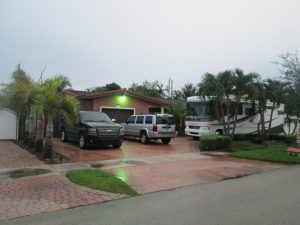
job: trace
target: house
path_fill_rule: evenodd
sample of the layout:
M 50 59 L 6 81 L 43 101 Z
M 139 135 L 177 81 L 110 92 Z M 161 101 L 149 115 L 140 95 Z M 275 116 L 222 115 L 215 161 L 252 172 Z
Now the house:
M 163 113 L 165 112 L 165 107 L 170 104 L 168 100 L 163 98 L 156 98 L 142 95 L 135 92 L 124 89 L 116 90 L 112 91 L 98 92 L 87 92 L 77 91 L 70 89 L 68 89 L 64 92 L 77 98 L 80 102 L 80 110 L 93 111 L 98 111 L 106 113 L 111 119 L 115 119 L 117 123 L 126 122 L 129 116 L 133 114 Z

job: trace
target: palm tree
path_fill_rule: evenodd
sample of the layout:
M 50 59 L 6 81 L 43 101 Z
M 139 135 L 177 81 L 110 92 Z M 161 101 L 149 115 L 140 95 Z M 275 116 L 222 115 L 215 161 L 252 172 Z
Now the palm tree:
M 267 100 L 266 89 L 264 83 L 258 78 L 256 82 L 253 84 L 252 88 L 253 94 L 252 98 L 258 102 L 258 108 L 260 116 L 260 122 L 258 125 L 258 126 L 257 130 L 260 135 L 261 132 L 263 139 L 265 136 L 265 119 L 264 115 L 266 110 L 266 104 Z
M 60 75 L 47 80 L 41 85 L 41 93 L 39 99 L 37 103 L 42 109 L 44 120 L 44 135 L 43 133 L 44 141 L 44 157 L 46 158 L 51 157 L 52 151 L 53 124 L 53 119 L 56 119 L 60 117 L 60 115 L 69 123 L 74 123 L 78 120 L 79 102 L 73 97 L 64 95 L 62 92 L 66 87 L 71 86 L 69 79 L 65 76 Z
M 225 97 L 225 91 L 223 86 L 220 82 L 220 78 L 219 80 L 215 75 L 208 73 L 206 73 L 202 81 L 199 85 L 199 95 L 205 98 L 207 95 L 209 98 L 214 95 L 215 99 L 217 108 L 216 109 L 216 113 L 217 117 L 221 119 L 223 126 L 224 133 L 227 134 L 227 130 L 225 118 L 224 104 L 225 100 L 224 95 Z M 221 113 L 221 116 L 219 116 L 219 113 Z
M 284 102 L 285 97 L 288 93 L 287 87 L 287 83 L 276 80 L 274 80 L 268 79 L 265 84 L 266 92 L 266 96 L 273 104 L 271 109 L 270 120 L 269 118 L 268 134 L 271 130 L 273 116 L 273 113 L 276 107 L 277 107 L 282 103 Z
M 4 87 L 2 91 L 5 101 L 1 102 L 4 106 L 11 109 L 16 112 L 21 122 L 22 126 L 25 130 L 25 134 L 28 134 L 29 140 L 32 130 L 30 124 L 31 124 L 30 117 L 31 109 L 35 102 L 37 97 L 38 92 L 37 85 L 27 73 L 20 68 L 19 64 L 17 68 L 12 75 L 12 80 L 10 83 L 3 85 Z M 23 136 L 22 132 L 19 136 Z
M 235 95 L 235 99 L 234 121 L 232 132 L 232 137 L 235 133 L 236 126 L 238 113 L 238 108 L 240 104 L 242 96 L 244 98 L 249 98 L 249 96 L 248 96 L 251 91 L 251 86 L 253 83 L 254 78 L 256 78 L 259 76 L 258 75 L 254 73 L 244 74 L 243 70 L 242 70 L 238 68 L 234 70 L 235 75 L 234 79 L 234 83 L 233 94 Z
M 190 83 L 186 83 L 188 84 L 185 84 L 183 88 L 181 88 L 181 92 L 184 98 L 187 99 L 188 97 L 196 95 L 197 91 L 197 88 L 193 85 L 195 84 Z
M 166 108 L 166 112 L 167 112 L 173 115 L 175 120 L 175 122 L 177 126 L 177 128 L 181 127 L 183 124 L 183 120 L 185 116 L 186 110 L 186 108 L 184 104 L 177 103 L 175 104 L 174 104 Z

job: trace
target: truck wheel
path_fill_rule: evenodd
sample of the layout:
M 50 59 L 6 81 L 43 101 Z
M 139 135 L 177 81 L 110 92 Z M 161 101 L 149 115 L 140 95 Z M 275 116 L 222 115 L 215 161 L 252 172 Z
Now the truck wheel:
M 61 138 L 62 142 L 67 142 L 68 140 L 66 133 L 67 132 L 63 129 L 62 128 L 61 134 Z
M 193 136 L 193 138 L 192 136 L 193 140 L 199 140 L 199 137 L 197 137 Z
M 142 132 L 140 136 L 140 140 L 142 144 L 148 144 L 150 141 L 146 133 L 144 132 Z
M 169 144 L 171 140 L 171 138 L 162 138 L 162 143 L 165 144 Z
M 80 133 L 79 138 L 79 147 L 82 149 L 86 149 L 87 145 L 86 147 L 85 137 L 83 133 Z

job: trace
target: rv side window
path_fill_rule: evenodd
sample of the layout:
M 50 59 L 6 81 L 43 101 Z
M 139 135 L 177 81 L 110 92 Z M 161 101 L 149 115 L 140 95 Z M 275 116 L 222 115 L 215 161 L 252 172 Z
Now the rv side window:
M 243 105 L 242 104 L 238 104 L 238 115 L 243 115 Z
M 245 108 L 245 115 L 248 115 L 246 116 L 250 115 L 254 115 L 255 113 L 254 114 L 254 109 L 252 108 Z
M 135 123 L 136 116 L 132 116 L 128 119 L 127 123 Z

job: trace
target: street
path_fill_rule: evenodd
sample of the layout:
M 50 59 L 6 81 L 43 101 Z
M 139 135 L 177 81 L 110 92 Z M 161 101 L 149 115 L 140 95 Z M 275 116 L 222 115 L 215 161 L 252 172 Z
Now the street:
M 176 189 L 175 190 L 158 192 L 144 195 L 132 198 L 125 199 L 55 212 L 38 214 L 13 220 L 0 222 L 0 225 L 30 225 L 52 225 L 56 224 L 67 225 L 94 225 L 98 224 L 109 225 L 139 225 L 143 224 L 152 225 L 168 224 L 177 225 L 256 225 L 299 225 L 300 203 L 300 166 L 291 166 L 285 168 L 277 169 L 260 174 L 256 174 L 241 178 L 214 182 Z

